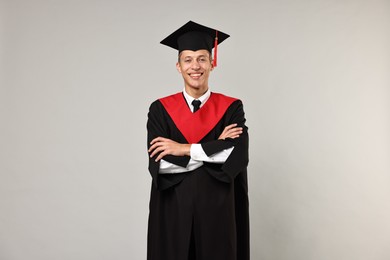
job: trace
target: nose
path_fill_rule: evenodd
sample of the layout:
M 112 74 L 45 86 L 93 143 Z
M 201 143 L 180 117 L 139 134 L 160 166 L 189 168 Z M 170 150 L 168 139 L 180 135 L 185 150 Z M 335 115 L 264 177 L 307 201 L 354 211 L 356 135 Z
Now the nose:
M 195 59 L 192 63 L 192 69 L 196 70 L 200 69 L 200 66 L 198 61 L 196 60 Z

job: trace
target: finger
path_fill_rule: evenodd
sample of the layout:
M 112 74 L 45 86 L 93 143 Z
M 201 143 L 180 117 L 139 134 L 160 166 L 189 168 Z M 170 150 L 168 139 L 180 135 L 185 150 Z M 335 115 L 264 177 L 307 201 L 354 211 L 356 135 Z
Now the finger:
M 157 142 L 152 145 L 151 146 L 148 151 L 149 152 L 153 151 L 153 150 L 162 145 L 164 144 L 161 142 Z
M 152 145 L 157 142 L 158 142 L 158 141 L 160 137 L 157 137 L 153 139 L 150 143 Z
M 163 137 L 157 137 L 153 139 L 150 144 L 152 145 L 153 144 L 157 142 L 160 142 L 168 140 L 169 139 L 167 139 Z
M 233 124 L 231 124 L 225 127 L 225 130 L 229 130 L 237 126 L 237 124 L 235 123 Z
M 235 133 L 242 131 L 242 128 L 234 127 L 236 128 L 233 128 L 229 130 L 228 130 L 226 134 L 230 134 Z
M 241 130 L 244 128 L 240 127 L 232 127 L 234 128 L 230 128 L 229 131 Z
M 155 145 L 151 145 L 148 150 L 149 153 L 153 150 L 155 149 Z
M 237 126 L 237 123 L 233 123 L 229 125 L 227 126 L 229 127 L 233 127 Z
M 164 151 L 166 149 L 163 147 L 158 147 L 154 150 L 153 151 L 150 156 L 151 158 L 158 154 L 159 153 Z
M 241 128 L 235 128 L 231 130 L 232 133 L 241 132 L 244 130 Z
M 148 151 L 150 152 L 157 147 L 165 145 L 167 145 L 167 144 L 172 142 L 172 140 L 166 138 L 160 137 L 153 139 L 151 143 L 151 146 Z
M 163 158 L 167 153 L 165 150 L 164 152 L 160 153 L 155 160 L 157 162 Z
M 227 135 L 227 137 L 231 138 L 235 138 L 240 136 L 242 134 L 242 130 L 237 130 L 233 132 L 232 132 Z
M 233 132 L 232 135 L 240 135 L 244 132 L 241 130 L 240 130 Z
M 240 127 L 235 127 L 237 128 L 230 129 L 228 132 L 229 134 L 242 132 L 242 128 Z
M 230 126 L 225 127 L 223 131 L 223 133 L 227 133 L 235 126 L 228 125 Z

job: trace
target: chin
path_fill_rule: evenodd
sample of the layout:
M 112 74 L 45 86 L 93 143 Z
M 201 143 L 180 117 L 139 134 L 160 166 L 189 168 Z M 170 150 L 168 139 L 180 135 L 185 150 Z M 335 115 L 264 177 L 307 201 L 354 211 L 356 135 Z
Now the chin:
M 190 87 L 194 89 L 201 89 L 205 87 L 201 84 L 189 84 Z

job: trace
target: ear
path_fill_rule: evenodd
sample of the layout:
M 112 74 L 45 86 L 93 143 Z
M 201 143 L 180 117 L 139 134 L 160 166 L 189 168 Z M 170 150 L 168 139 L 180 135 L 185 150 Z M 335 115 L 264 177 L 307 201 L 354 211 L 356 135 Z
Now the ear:
M 180 64 L 178 61 L 176 64 L 176 68 L 179 73 L 181 74 L 182 73 Z

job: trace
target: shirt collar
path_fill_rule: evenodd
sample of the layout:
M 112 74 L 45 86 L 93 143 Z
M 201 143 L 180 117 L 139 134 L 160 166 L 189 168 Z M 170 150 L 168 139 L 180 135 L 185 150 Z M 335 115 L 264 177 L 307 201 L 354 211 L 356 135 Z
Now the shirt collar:
M 194 108 L 193 109 L 192 101 L 196 99 L 195 98 L 194 98 L 188 94 L 185 90 L 184 88 L 183 90 L 183 94 L 187 103 L 191 110 L 192 112 Z M 204 93 L 201 97 L 197 98 L 197 100 L 201 101 L 201 103 L 200 107 L 201 107 L 206 103 L 209 98 L 211 94 L 211 93 L 210 89 L 208 89 L 205 94 Z

